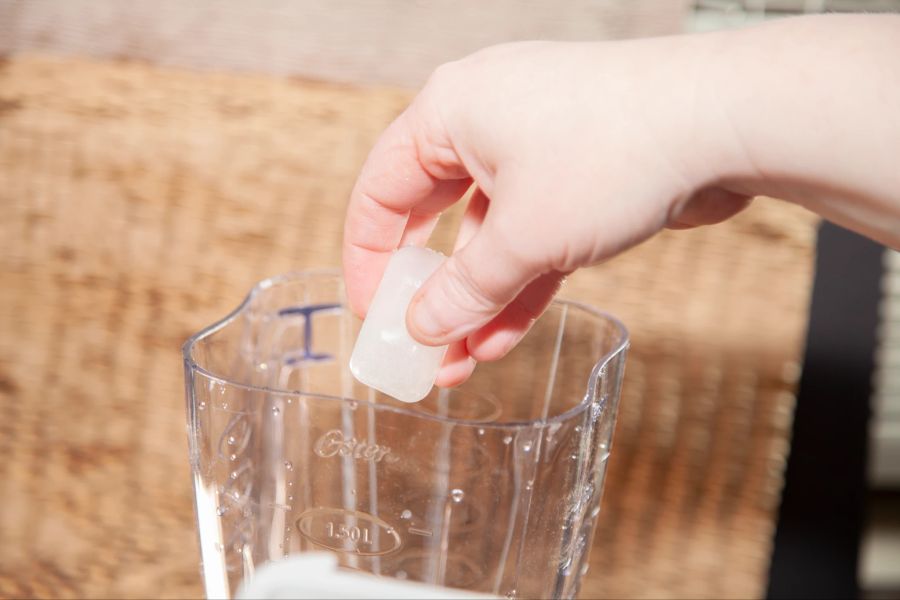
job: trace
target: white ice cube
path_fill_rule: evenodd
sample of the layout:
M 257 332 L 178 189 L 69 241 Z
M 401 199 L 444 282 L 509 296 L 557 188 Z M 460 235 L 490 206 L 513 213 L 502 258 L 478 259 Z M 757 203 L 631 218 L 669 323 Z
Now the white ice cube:
M 368 310 L 350 359 L 350 369 L 355 378 L 362 383 L 404 402 L 412 403 L 422 400 L 431 390 L 447 348 L 422 345 L 410 336 L 406 327 L 406 313 L 413 295 L 436 269 L 442 264 L 446 257 L 438 252 L 425 248 L 408 246 L 398 249 L 392 256 Z

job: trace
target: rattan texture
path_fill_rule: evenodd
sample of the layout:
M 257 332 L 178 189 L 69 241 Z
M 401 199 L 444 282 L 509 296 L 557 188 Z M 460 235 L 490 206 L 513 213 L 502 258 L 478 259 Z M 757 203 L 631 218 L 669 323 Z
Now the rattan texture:
M 192 333 L 232 310 L 254 282 L 283 271 L 339 264 L 343 214 L 354 177 L 377 133 L 407 104 L 409 92 L 261 76 L 199 73 L 134 63 L 18 56 L 0 65 L 0 496 L 0 597 L 189 597 L 202 595 L 187 455 L 180 344 Z M 763 594 L 790 427 L 811 282 L 815 219 L 799 208 L 764 198 L 726 225 L 666 233 L 610 262 L 573 275 L 563 293 L 621 316 L 633 335 L 601 516 L 582 598 L 758 597 Z M 437 248 L 451 247 L 459 210 L 451 212 L 434 235 Z

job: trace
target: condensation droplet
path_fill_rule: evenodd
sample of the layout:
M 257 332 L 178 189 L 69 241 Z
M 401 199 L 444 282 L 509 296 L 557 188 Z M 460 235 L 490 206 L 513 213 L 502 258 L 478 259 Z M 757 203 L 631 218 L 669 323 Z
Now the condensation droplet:
M 457 488 L 452 490 L 451 490 L 450 494 L 451 498 L 455 503 L 459 503 L 464 499 L 465 493 L 463 490 Z
M 391 535 L 394 533 L 394 529 L 392 528 L 386 528 L 385 531 L 387 535 Z
M 231 435 L 227 438 L 227 443 L 230 445 L 234 445 L 237 443 L 237 439 L 235 436 Z
M 238 478 L 239 476 L 240 475 L 238 471 L 232 471 L 229 476 L 230 476 L 230 479 L 234 480 Z
M 401 514 L 399 518 L 406 520 L 410 519 L 412 516 L 412 512 L 408 509 L 404 509 Z
M 591 518 L 596 518 L 600 511 L 600 507 L 598 506 L 593 509 L 592 510 L 590 514 Z
M 579 459 L 577 454 L 572 454 L 571 456 L 570 454 L 570 459 L 575 460 Z
M 292 487 L 293 486 L 293 482 L 291 481 L 289 481 L 288 484 L 289 487 Z
M 290 494 L 287 498 L 288 502 L 293 501 L 294 497 L 291 495 Z
M 198 410 L 205 410 L 206 406 L 206 402 L 205 400 L 201 400 L 198 404 Z
M 517 591 L 514 589 L 509 591 L 505 594 L 505 596 L 508 600 L 512 600 L 516 598 Z
M 221 517 L 222 516 L 228 511 L 227 507 L 222 506 L 218 506 L 220 507 L 217 507 L 216 512 L 217 516 Z
M 581 432 L 582 428 L 580 425 L 578 425 L 574 427 L 574 430 L 577 434 L 577 432 Z
M 506 445 L 510 444 L 512 440 L 512 437 L 510 436 L 505 436 L 502 441 Z
M 351 410 L 355 410 L 359 404 L 355 401 L 348 401 L 346 404 L 347 408 Z
M 230 458 L 231 461 L 235 461 L 239 458 L 237 454 L 231 454 L 229 458 Z
M 221 552 L 223 552 L 224 548 L 222 544 L 218 542 L 217 541 L 214 545 L 216 551 Z
M 524 452 L 529 452 L 532 448 L 532 443 L 531 441 L 527 441 L 523 444 L 522 448 Z
M 288 471 L 292 471 L 293 469 L 293 465 L 291 461 L 285 461 L 284 464 L 286 470 Z
M 281 411 L 280 411 L 279 407 L 275 406 L 272 407 L 272 412 L 274 416 L 279 416 Z
M 484 435 L 485 431 L 485 429 L 483 428 L 478 428 L 477 432 L 479 436 L 480 435 Z
M 525 489 L 527 490 L 531 490 L 533 487 L 533 481 L 527 481 L 525 485 Z

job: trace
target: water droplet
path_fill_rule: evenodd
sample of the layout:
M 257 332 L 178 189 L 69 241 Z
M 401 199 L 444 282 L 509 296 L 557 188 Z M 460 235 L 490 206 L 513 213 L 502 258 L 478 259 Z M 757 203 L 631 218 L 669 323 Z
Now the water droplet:
M 266 371 L 268 368 L 268 364 L 263 362 L 264 363 L 259 363 L 258 368 L 258 369 L 262 371 Z
M 577 432 L 581 432 L 582 428 L 580 425 L 578 425 L 574 427 L 574 430 L 577 434 Z
M 279 407 L 275 406 L 272 407 L 272 412 L 274 416 L 279 416 L 281 411 L 280 411 Z
M 288 484 L 289 487 L 292 487 L 293 486 L 293 482 L 291 481 L 289 481 Z
M 510 444 L 512 440 L 512 437 L 510 436 L 505 436 L 502 441 L 506 445 Z
M 230 493 L 231 497 L 235 500 L 239 500 L 241 495 L 240 496 L 240 492 L 236 490 L 235 490 Z
M 292 495 L 288 495 L 290 496 L 287 496 L 287 500 L 290 502 L 291 501 L 293 501 L 294 497 Z
M 229 476 L 230 476 L 230 479 L 234 480 L 238 478 L 240 474 L 238 471 L 232 471 Z
M 231 461 L 235 461 L 239 458 L 237 454 L 231 454 L 229 458 L 230 458 Z
M 293 465 L 291 461 L 285 461 L 284 464 L 286 470 L 288 471 L 292 471 L 293 469 Z
M 401 514 L 399 518 L 406 520 L 410 519 L 412 516 L 412 512 L 408 509 L 404 509 Z
M 218 542 L 217 541 L 214 545 L 216 551 L 221 552 L 223 552 L 224 548 L 222 544 Z
M 596 420 L 601 414 L 603 409 L 603 405 L 598 402 L 594 402 L 591 407 L 591 413 L 592 419 Z
M 525 485 L 525 489 L 527 490 L 531 490 L 533 487 L 533 481 L 527 481 Z
M 293 400 L 292 398 L 288 398 L 286 402 L 290 405 L 291 403 L 292 405 Z
M 585 562 L 582 566 L 580 570 L 580 575 L 582 576 L 586 575 L 589 570 L 589 566 L 590 566 L 588 562 Z
M 512 600 L 516 598 L 517 591 L 514 589 L 509 591 L 505 594 L 505 596 L 508 600 Z
M 450 495 L 453 502 L 458 503 L 462 501 L 465 495 L 464 491 L 460 489 L 456 488 L 456 489 L 451 490 Z
M 217 507 L 216 512 L 217 516 L 221 517 L 221 516 L 225 515 L 228 509 L 224 506 L 221 506 Z
M 351 410 L 355 410 L 359 404 L 355 401 L 348 401 L 346 404 L 347 408 Z
M 578 455 L 577 454 L 574 454 L 570 455 L 570 457 L 571 460 L 576 460 L 578 459 Z
M 591 518 L 596 518 L 600 511 L 600 507 L 598 506 L 594 508 L 593 508 L 590 514 Z
M 394 533 L 394 529 L 392 528 L 386 528 L 385 530 L 386 534 L 391 535 Z
M 524 452 L 529 452 L 532 448 L 532 443 L 531 441 L 527 441 L 523 444 L 522 448 Z
M 485 431 L 485 429 L 483 428 L 478 428 L 477 433 L 480 437 L 480 435 L 484 435 Z
M 198 404 L 198 410 L 205 410 L 206 406 L 206 402 L 205 400 L 201 400 Z
M 395 573 L 395 577 L 398 579 L 405 579 L 407 578 L 407 574 L 405 571 L 401 570 Z
M 291 531 L 291 527 L 290 526 L 286 526 L 285 529 L 286 532 L 290 532 Z
M 237 443 L 237 439 L 235 436 L 231 435 L 227 438 L 227 443 L 230 445 L 234 445 Z
M 355 489 L 351 489 L 350 492 L 351 495 L 355 495 L 356 493 Z

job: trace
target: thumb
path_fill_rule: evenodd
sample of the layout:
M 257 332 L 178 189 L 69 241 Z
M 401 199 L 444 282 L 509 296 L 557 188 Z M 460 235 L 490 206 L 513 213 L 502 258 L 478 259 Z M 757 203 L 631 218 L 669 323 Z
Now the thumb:
M 412 300 L 407 315 L 407 327 L 411 335 L 419 341 L 428 345 L 444 345 L 464 338 L 487 323 L 500 312 L 540 273 L 537 265 L 532 265 L 518 253 L 514 252 L 503 242 L 504 236 L 497 235 L 489 217 L 470 241 L 447 259 L 444 263 L 425 283 Z

